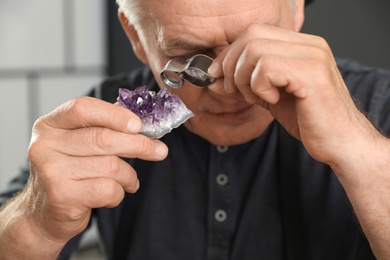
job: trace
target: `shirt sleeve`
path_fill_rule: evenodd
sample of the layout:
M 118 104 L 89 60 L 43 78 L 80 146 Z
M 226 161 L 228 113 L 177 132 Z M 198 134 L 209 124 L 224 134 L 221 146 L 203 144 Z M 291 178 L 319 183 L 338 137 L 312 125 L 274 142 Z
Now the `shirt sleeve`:
M 377 129 L 385 135 L 389 135 L 390 133 L 390 71 L 384 69 L 369 67 L 363 65 L 355 61 L 339 59 L 338 62 L 341 73 L 353 99 L 358 108 L 363 112 Z
M 14 196 L 21 191 L 26 184 L 29 177 L 29 173 L 28 166 L 26 165 L 21 168 L 21 169 L 18 175 L 14 178 L 13 178 L 4 191 L 0 192 L 0 206 L 10 199 Z

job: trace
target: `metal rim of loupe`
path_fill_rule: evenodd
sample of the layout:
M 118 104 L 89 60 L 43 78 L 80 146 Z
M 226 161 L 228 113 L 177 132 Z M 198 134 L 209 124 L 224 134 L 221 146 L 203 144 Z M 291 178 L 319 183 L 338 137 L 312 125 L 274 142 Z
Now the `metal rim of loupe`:
M 183 79 L 176 73 L 172 71 L 168 71 L 164 70 L 161 73 L 161 77 L 164 83 L 170 87 L 177 89 L 177 88 L 181 88 L 183 85 Z M 176 80 L 171 77 L 168 74 L 167 76 L 167 72 L 173 73 L 178 79 L 180 79 L 181 80 Z

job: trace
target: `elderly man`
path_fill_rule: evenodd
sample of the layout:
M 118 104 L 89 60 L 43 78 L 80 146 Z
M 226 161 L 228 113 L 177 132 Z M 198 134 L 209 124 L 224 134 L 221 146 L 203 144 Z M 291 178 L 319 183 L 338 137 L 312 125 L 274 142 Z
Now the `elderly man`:
M 3 207 L 0 216 L 0 259 L 54 259 L 62 252 L 64 258 L 74 247 L 93 215 L 97 217 L 105 251 L 110 259 L 373 259 L 390 259 L 390 142 L 382 133 L 390 132 L 390 72 L 367 68 L 349 61 L 341 60 L 337 63 L 325 41 L 319 37 L 298 33 L 304 21 L 304 0 L 178 1 L 161 1 L 119 0 L 119 18 L 138 58 L 147 65 L 144 69 L 110 79 L 91 92 L 92 97 L 83 97 L 64 104 L 35 123 L 29 152 L 30 170 L 28 183 L 23 190 Z M 205 54 L 215 59 L 208 72 L 217 81 L 205 88 L 197 88 L 188 83 L 179 89 L 172 89 L 195 115 L 181 126 L 159 140 L 149 138 L 138 133 L 142 126 L 139 118 L 128 110 L 113 104 L 120 86 L 132 89 L 142 84 L 154 90 L 165 86 L 160 77 L 160 72 L 168 60 L 183 61 L 196 54 Z M 23 184 L 27 178 L 26 172 L 15 181 Z M 12 196 L 10 192 L 3 195 L 3 199 Z

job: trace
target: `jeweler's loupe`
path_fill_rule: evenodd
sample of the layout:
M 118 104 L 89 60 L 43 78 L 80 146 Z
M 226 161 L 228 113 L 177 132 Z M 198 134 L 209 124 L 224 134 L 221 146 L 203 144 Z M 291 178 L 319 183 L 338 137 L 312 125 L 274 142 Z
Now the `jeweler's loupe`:
M 202 54 L 198 54 L 184 62 L 180 62 L 173 60 L 169 60 L 160 74 L 161 78 L 166 85 L 173 88 L 180 88 L 184 85 L 184 80 L 198 87 L 206 87 L 211 84 L 215 82 L 215 79 L 206 72 L 214 60 L 208 56 Z

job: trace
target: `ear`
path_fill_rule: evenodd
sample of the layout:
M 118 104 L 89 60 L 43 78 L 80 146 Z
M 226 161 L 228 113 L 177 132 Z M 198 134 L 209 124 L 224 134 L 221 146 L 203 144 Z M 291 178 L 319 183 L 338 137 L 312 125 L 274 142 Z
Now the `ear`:
M 295 31 L 300 31 L 303 25 L 305 17 L 305 0 L 296 0 L 295 3 L 296 3 L 295 10 Z
M 147 65 L 148 63 L 147 57 L 143 46 L 140 40 L 137 32 L 134 26 L 135 25 L 130 24 L 124 13 L 120 10 L 118 12 L 118 17 L 122 27 L 128 38 L 132 46 L 134 52 L 138 59 L 142 62 Z

